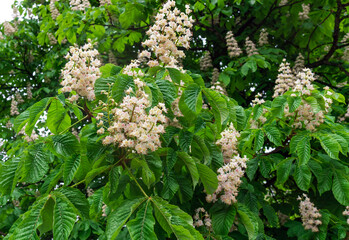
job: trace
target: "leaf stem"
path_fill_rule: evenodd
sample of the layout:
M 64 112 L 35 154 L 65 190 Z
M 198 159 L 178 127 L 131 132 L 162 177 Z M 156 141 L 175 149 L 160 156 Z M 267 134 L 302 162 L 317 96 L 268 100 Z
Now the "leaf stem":
M 140 185 L 135 177 L 127 166 L 126 163 L 123 163 L 125 167 L 131 176 L 135 181 L 137 185 L 142 192 L 145 196 L 145 197 L 149 198 L 149 196 L 148 196 Z

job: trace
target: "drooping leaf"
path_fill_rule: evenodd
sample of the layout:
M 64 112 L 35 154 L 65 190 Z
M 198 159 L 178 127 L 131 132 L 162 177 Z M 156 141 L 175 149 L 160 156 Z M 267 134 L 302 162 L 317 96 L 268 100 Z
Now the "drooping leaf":
M 347 174 L 342 171 L 338 170 L 335 170 L 334 173 L 332 189 L 333 193 L 334 196 L 339 203 L 345 206 L 348 206 L 349 204 L 349 179 Z
M 188 153 L 182 152 L 177 152 L 178 157 L 182 160 L 188 169 L 191 175 L 193 183 L 194 188 L 198 182 L 199 178 L 199 175 L 197 167 L 194 160 Z
M 77 155 L 73 155 L 72 157 L 66 158 L 66 160 L 64 164 L 63 175 L 64 182 L 66 186 L 70 184 L 74 177 L 80 165 L 81 160 L 81 156 Z
M 11 158 L 4 163 L 5 164 L 0 165 L 0 192 L 4 195 L 11 194 L 14 189 L 15 185 L 17 184 L 16 177 L 16 172 L 19 166 L 20 158 Z
M 297 185 L 301 190 L 306 191 L 309 189 L 311 181 L 311 177 L 312 175 L 309 167 L 307 166 L 309 165 L 301 165 L 296 167 L 294 174 L 294 177 Z
M 43 144 L 37 144 L 30 147 L 29 147 L 28 151 L 24 156 L 24 176 L 23 180 L 27 182 L 34 183 L 42 179 L 44 175 L 45 175 L 49 168 L 48 161 L 48 155 L 43 148 Z
M 203 184 L 207 194 L 213 194 L 216 190 L 218 186 L 218 182 L 217 175 L 207 166 L 203 164 L 198 163 L 197 166 L 198 171 L 200 176 L 200 179 Z
M 221 204 L 217 205 L 213 205 L 215 206 L 211 209 L 212 221 L 212 226 L 215 233 L 221 235 L 227 235 L 233 225 L 236 213 L 236 210 L 234 206 L 229 206 Z
M 71 124 L 71 120 L 68 114 L 66 109 L 62 105 L 61 101 L 56 98 L 53 98 L 50 105 L 47 116 L 47 125 L 50 131 L 55 134 L 58 134 L 68 129 Z
M 86 198 L 84 194 L 79 190 L 75 188 L 69 187 L 61 187 L 63 188 L 59 188 L 57 191 L 63 194 L 71 203 L 76 209 L 79 213 L 79 215 L 85 218 L 89 218 L 89 210 L 90 208 L 89 203 Z

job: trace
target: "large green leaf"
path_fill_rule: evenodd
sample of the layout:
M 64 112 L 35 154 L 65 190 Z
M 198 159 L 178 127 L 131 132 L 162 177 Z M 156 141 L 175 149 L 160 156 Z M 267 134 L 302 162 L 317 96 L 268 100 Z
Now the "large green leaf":
M 177 152 L 177 156 L 182 160 L 188 169 L 191 175 L 193 183 L 194 188 L 198 182 L 199 178 L 199 175 L 198 170 L 196 164 L 194 160 L 188 153 L 182 152 Z
M 18 116 L 16 117 L 14 121 L 14 125 L 13 127 L 17 134 L 21 129 L 22 129 L 25 124 L 29 121 L 30 109 L 27 109 L 27 110 L 23 112 Z
M 4 163 L 5 164 L 0 165 L 0 192 L 4 195 L 11 194 L 14 189 L 17 183 L 16 178 L 16 173 L 19 165 L 20 159 L 21 158 L 11 158 Z
M 277 227 L 279 222 L 279 220 L 276 213 L 274 209 L 271 205 L 264 205 L 263 208 L 263 212 L 267 219 L 269 224 L 273 227 Z
M 285 96 L 278 96 L 273 100 L 272 105 L 271 111 L 273 115 L 273 116 L 278 117 L 282 117 L 287 100 Z
M 299 164 L 307 164 L 310 159 L 311 155 L 310 149 L 311 151 L 310 140 L 310 136 L 306 135 L 304 135 L 302 139 L 298 142 L 296 149 L 299 159 Z
M 74 177 L 80 165 L 81 160 L 81 156 L 77 155 L 74 155 L 66 159 L 64 164 L 63 175 L 64 183 L 66 186 L 70 184 Z
M 258 234 L 258 228 L 259 230 L 258 223 L 258 217 L 252 212 L 244 205 L 242 204 L 238 204 L 238 208 L 237 211 L 239 215 L 240 219 L 242 223 L 245 227 L 248 234 L 249 239 L 256 239 Z
M 277 178 L 276 185 L 281 185 L 285 183 L 288 179 L 292 168 L 292 163 L 294 159 L 295 158 L 288 158 L 280 162 L 277 166 Z
M 332 188 L 333 194 L 338 202 L 343 205 L 348 207 L 349 203 L 349 179 L 347 174 L 341 170 L 335 170 L 334 173 L 333 183 Z
M 126 226 L 127 226 L 129 232 L 132 240 L 156 240 L 157 238 L 154 231 L 155 220 L 153 216 L 152 209 L 150 202 L 150 200 L 149 199 L 137 213 L 136 218 L 133 219 L 128 222 Z
M 31 135 L 36 123 L 47 107 L 51 100 L 51 98 L 44 98 L 30 107 L 28 110 L 29 110 L 29 120 L 26 126 L 25 130 L 26 134 L 30 136 Z
M 199 163 L 198 162 L 197 167 L 200 177 L 201 181 L 203 184 L 207 194 L 213 194 L 217 188 L 218 187 L 218 183 L 217 174 L 207 166 L 203 164 Z
M 56 203 L 54 207 L 53 224 L 53 238 L 59 240 L 64 240 L 68 239 L 76 221 L 77 214 L 76 214 L 72 205 L 69 200 L 60 194 L 55 193 L 57 194 L 53 195 L 55 196 L 55 201 Z
M 202 97 L 201 88 L 198 84 L 194 83 L 193 83 L 188 86 L 187 86 L 183 92 L 179 102 L 179 107 L 184 116 L 188 118 L 192 118 L 196 116 L 201 111 L 202 107 Z
M 338 159 L 338 155 L 340 150 L 340 146 L 338 142 L 333 138 L 328 135 L 322 135 L 319 137 L 320 143 L 322 147 L 331 158 Z
M 117 77 L 112 89 L 112 96 L 116 102 L 120 102 L 123 98 L 125 95 L 125 90 L 126 90 L 131 87 L 133 88 L 135 87 L 134 82 L 132 77 L 127 75 L 121 74 L 120 73 Z
M 229 110 L 227 105 L 227 101 L 218 93 L 215 91 L 211 89 L 205 88 L 203 91 L 209 103 L 209 104 L 212 108 L 213 113 L 215 118 L 215 121 L 219 123 L 219 124 L 223 124 L 227 119 L 229 116 Z
M 235 219 L 236 211 L 235 207 L 233 206 L 228 206 L 224 204 L 215 204 L 213 208 L 211 209 L 212 215 L 212 226 L 215 233 L 219 235 L 227 235 L 232 227 Z
M 119 20 L 123 28 L 126 29 L 132 24 L 134 24 L 138 22 L 143 18 L 143 14 L 142 12 L 143 6 L 139 4 L 135 3 L 127 3 L 125 7 L 125 11 L 121 14 L 120 15 Z
M 29 147 L 28 151 L 24 156 L 24 176 L 23 181 L 33 183 L 37 182 L 42 179 L 48 170 L 49 168 L 48 162 L 49 162 L 48 156 L 47 152 L 44 151 L 44 145 L 42 144 L 37 144 L 30 147 Z
M 108 216 L 108 219 L 106 229 L 106 234 L 108 239 L 115 239 L 119 233 L 120 231 L 127 221 L 135 211 L 143 202 L 147 200 L 147 198 L 143 197 L 144 198 L 140 198 L 131 200 L 126 200 L 116 209 Z
M 266 135 L 269 140 L 277 146 L 281 146 L 282 145 L 281 140 L 281 136 L 280 132 L 277 127 L 270 125 L 266 125 L 264 129 Z
M 309 167 L 307 166 L 309 165 L 299 165 L 301 166 L 296 166 L 296 168 L 294 174 L 294 178 L 296 182 L 297 185 L 301 190 L 306 191 L 309 189 L 311 181 L 311 177 L 312 175 Z
M 165 80 L 159 79 L 161 80 L 156 80 L 156 82 L 155 82 L 159 88 L 163 96 L 163 98 L 165 102 L 167 107 L 171 106 L 171 103 L 176 99 L 177 95 L 177 91 L 175 85 L 167 80 Z
M 291 113 L 295 111 L 300 105 L 302 101 L 301 97 L 298 96 L 294 97 L 289 96 L 287 97 L 287 101 L 289 108 L 289 112 Z
M 71 124 L 71 120 L 68 114 L 66 109 L 62 105 L 61 101 L 56 98 L 53 98 L 50 105 L 47 116 L 47 125 L 50 131 L 55 134 L 58 134 L 68 129 Z
M 89 203 L 86 198 L 84 194 L 79 190 L 75 188 L 69 187 L 61 187 L 63 188 L 59 188 L 57 191 L 63 194 L 71 203 L 74 207 L 79 213 L 79 215 L 85 218 L 89 218 L 89 212 L 90 208 Z
M 40 215 L 43 208 L 45 204 L 48 199 L 48 196 L 44 196 L 35 202 L 31 208 L 23 215 L 23 220 L 19 223 L 21 224 L 17 225 L 15 230 L 13 234 L 10 238 L 12 240 L 38 240 L 39 238 L 37 234 L 36 230 L 40 224 Z
M 50 143 L 57 154 L 61 157 L 67 158 L 73 155 L 74 154 L 79 152 L 80 148 L 80 144 L 76 137 L 72 133 L 68 132 L 62 135 L 55 135 L 51 137 L 52 143 Z
M 235 128 L 239 131 L 244 129 L 246 124 L 246 114 L 243 108 L 244 107 L 238 106 L 230 106 L 230 103 L 229 105 L 229 111 L 230 119 L 233 123 Z

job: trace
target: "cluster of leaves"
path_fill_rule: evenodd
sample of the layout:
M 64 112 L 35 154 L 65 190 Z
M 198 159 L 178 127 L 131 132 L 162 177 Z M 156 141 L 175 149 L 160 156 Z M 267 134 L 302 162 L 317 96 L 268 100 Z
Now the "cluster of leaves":
M 162 101 L 168 109 L 178 96 L 178 86 L 183 82 L 179 108 L 184 115 L 179 120 L 180 127 L 168 126 L 161 139 L 163 147 L 146 155 L 138 155 L 116 146 L 104 146 L 98 134 L 95 116 L 102 111 L 98 106 L 98 101 L 107 101 L 101 90 L 108 91 L 116 102 L 121 102 L 125 90 L 134 86 L 133 78 L 120 73 L 122 68 L 108 63 L 101 68 L 102 76 L 95 84 L 96 101 L 88 102 L 83 99 L 72 105 L 63 94 L 57 95 L 60 71 L 64 65 L 63 57 L 72 43 L 84 44 L 88 38 L 96 40 L 104 62 L 111 50 L 116 56 L 121 66 L 136 56 L 145 32 L 152 22 L 153 10 L 161 6 L 159 1 L 113 1 L 112 5 L 99 6 L 99 1 L 90 1 L 92 6 L 87 12 L 70 10 L 69 1 L 57 1 L 56 6 L 62 15 L 52 19 L 48 2 L 27 0 L 18 5 L 21 12 L 32 7 L 35 18 L 22 20 L 17 33 L 0 41 L 1 55 L 1 93 L 6 98 L 18 90 L 23 91 L 28 81 L 34 86 L 34 99 L 20 105 L 21 115 L 9 120 L 14 124 L 10 130 L 1 125 L 4 160 L 0 166 L 0 233 L 6 239 L 142 239 L 317 239 L 344 239 L 349 229 L 342 212 L 349 203 L 348 153 L 349 149 L 349 129 L 347 123 L 337 124 L 337 118 L 345 113 L 348 87 L 338 89 L 336 85 L 348 79 L 348 62 L 339 61 L 343 45 L 339 40 L 348 30 L 348 19 L 345 14 L 349 4 L 338 1 L 319 1 L 311 4 L 310 19 L 303 22 L 297 19 L 302 3 L 290 0 L 285 6 L 279 6 L 277 1 L 189 1 L 196 17 L 192 47 L 183 63 L 188 72 L 184 73 L 176 69 L 159 67 L 144 69 L 145 75 L 142 79 L 147 84 L 147 92 L 153 107 Z M 292 127 L 294 119 L 284 116 L 284 110 L 287 105 L 290 112 L 296 112 L 303 101 L 311 105 L 314 112 L 325 110 L 323 90 L 315 90 L 308 96 L 293 95 L 289 92 L 261 105 L 249 106 L 256 92 L 264 93 L 267 100 L 272 94 L 278 66 L 285 54 L 293 60 L 301 51 L 306 57 L 306 64 L 322 77 L 315 84 L 332 87 L 332 111 L 325 116 L 325 122 L 314 132 Z M 238 196 L 238 203 L 228 206 L 221 202 L 207 203 L 205 197 L 215 191 L 218 185 L 216 170 L 224 164 L 220 147 L 215 144 L 221 133 L 230 122 L 240 133 L 238 151 L 250 159 Z M 269 44 L 258 49 L 260 54 L 231 60 L 227 55 L 224 34 L 232 29 L 240 45 L 246 37 L 257 40 L 259 28 L 267 28 L 272 36 Z M 322 215 L 322 224 L 318 233 L 304 230 L 300 218 L 297 197 L 306 191 Z M 229 97 L 210 89 L 211 71 L 200 72 L 198 62 L 203 50 L 209 50 L 213 58 L 213 65 L 222 69 L 219 78 L 226 88 Z M 192 217 L 198 207 L 205 207 L 212 220 L 212 228 L 194 228 Z M 18 133 L 24 126 L 27 136 L 42 126 L 53 134 L 28 143 Z M 1 111 L 0 120 L 3 126 L 9 119 L 7 111 Z M 52 33 L 59 42 L 51 47 L 47 33 Z M 79 129 L 78 137 L 71 133 L 71 127 Z M 282 215 L 289 216 L 286 224 L 278 218 Z M 1 108 L 10 107 L 7 101 L 1 103 Z M 252 128 L 252 121 L 258 122 L 259 128 Z M 38 121 L 43 116 L 47 116 L 44 124 Z M 35 58 L 28 62 L 28 53 Z M 259 121 L 260 116 L 267 118 L 265 122 Z M 182 2 L 178 1 L 178 7 L 184 9 Z M 170 110 L 167 117 L 174 118 Z M 208 109 L 203 108 L 203 103 L 209 105 Z

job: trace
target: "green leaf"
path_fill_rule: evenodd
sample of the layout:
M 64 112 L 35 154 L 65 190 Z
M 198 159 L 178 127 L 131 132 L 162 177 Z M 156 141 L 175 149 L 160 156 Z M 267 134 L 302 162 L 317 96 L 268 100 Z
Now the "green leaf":
M 64 196 L 62 198 L 61 194 L 55 194 L 55 202 L 53 220 L 54 220 L 53 225 L 53 238 L 59 240 L 67 240 L 73 228 L 76 221 L 77 216 L 72 205 Z
M 165 80 L 159 79 L 161 80 L 156 80 L 156 84 L 159 88 L 163 96 L 163 98 L 166 104 L 166 106 L 171 106 L 171 103 L 176 99 L 177 95 L 177 91 L 175 85 L 167 80 Z
M 60 155 L 62 157 L 69 157 L 79 152 L 80 148 L 80 144 L 77 138 L 72 133 L 68 132 L 62 135 L 55 135 L 51 137 L 52 143 L 52 145 L 56 153 Z
M 120 73 L 117 77 L 112 89 L 112 95 L 113 99 L 117 102 L 121 102 L 125 95 L 125 91 L 129 88 L 131 87 L 134 89 L 135 87 L 134 82 L 132 77 L 127 75 L 121 74 Z
M 71 124 L 71 120 L 67 112 L 60 101 L 58 99 L 54 98 L 53 98 L 48 111 L 47 120 L 47 125 L 50 131 L 55 134 L 58 134 L 62 132 L 68 128 Z
M 195 187 L 198 182 L 199 178 L 199 175 L 197 167 L 194 160 L 188 153 L 182 152 L 177 152 L 178 157 L 182 160 L 188 169 L 191 175 L 193 183 L 193 187 Z
M 47 107 L 51 100 L 51 98 L 44 98 L 30 107 L 28 110 L 29 110 L 29 120 L 26 126 L 25 130 L 26 134 L 30 136 L 31 135 L 36 123 Z
M 307 165 L 296 166 L 296 168 L 294 173 L 294 177 L 297 185 L 301 190 L 306 191 L 309 189 L 311 181 L 311 177 L 312 175 L 310 169 Z
M 17 183 L 16 178 L 16 173 L 20 162 L 20 158 L 11 158 L 1 165 L 0 166 L 0 191 L 2 195 L 6 195 L 11 194 L 15 187 Z
M 264 205 L 263 208 L 263 212 L 267 219 L 269 223 L 272 227 L 277 227 L 278 225 L 279 220 L 275 211 L 273 207 L 269 205 Z
M 66 160 L 64 164 L 63 175 L 64 182 L 65 186 L 69 185 L 73 179 L 80 165 L 81 160 L 81 156 L 77 155 L 73 155 L 72 157 L 66 158 Z
M 129 221 L 126 226 L 130 234 L 132 240 L 156 240 L 157 238 L 154 230 L 155 220 L 153 216 L 152 209 L 149 199 L 144 205 L 137 213 L 136 218 Z
M 258 151 L 263 147 L 264 143 L 264 132 L 262 130 L 258 129 L 255 135 L 254 146 L 254 150 L 252 151 L 256 152 Z
M 345 206 L 348 206 L 349 204 L 349 179 L 347 174 L 341 170 L 335 170 L 334 173 L 333 183 L 332 188 L 333 194 L 337 201 L 341 204 Z
M 89 212 L 90 208 L 89 203 L 86 198 L 84 194 L 79 190 L 75 188 L 69 187 L 64 187 L 60 188 L 56 191 L 62 193 L 73 205 L 75 209 L 79 212 L 79 215 L 85 218 L 89 218 Z
M 197 167 L 200 177 L 201 181 L 203 184 L 207 194 L 213 194 L 217 188 L 218 187 L 218 183 L 217 174 L 207 166 L 203 164 L 199 163 L 198 162 Z
M 204 93 L 208 100 L 208 102 L 212 108 L 213 113 L 215 118 L 215 121 L 219 123 L 219 124 L 223 124 L 227 119 L 229 116 L 229 110 L 227 106 L 227 102 L 224 98 L 220 96 L 220 94 L 215 91 L 211 89 L 206 89 L 208 88 L 204 89 L 203 88 Z
M 42 234 L 52 230 L 53 228 L 53 215 L 55 203 L 56 202 L 52 199 L 54 198 L 49 198 L 46 202 L 43 209 L 41 213 L 42 221 L 41 225 L 38 226 L 38 230 L 40 231 L 40 234 Z
M 295 97 L 289 96 L 287 97 L 287 101 L 289 108 L 289 112 L 291 113 L 295 111 L 300 105 L 302 101 L 301 97 L 297 96 Z
M 22 129 L 25 124 L 29 121 L 30 109 L 27 109 L 27 110 L 23 112 L 18 116 L 16 117 L 14 121 L 14 125 L 13 127 L 17 134 L 21 129 Z
M 143 18 L 143 14 L 142 12 L 143 8 L 142 5 L 138 4 L 131 3 L 127 3 L 125 7 L 125 11 L 121 14 L 120 15 L 119 20 L 121 24 L 122 28 L 126 29 L 132 24 L 134 24 L 138 22 Z
M 229 112 L 230 118 L 230 119 L 233 123 L 236 129 L 237 130 L 239 131 L 244 129 L 246 124 L 246 114 L 244 110 L 241 106 L 232 106 L 234 107 L 229 107 L 230 113 Z
M 294 159 L 295 158 L 287 158 L 279 163 L 276 168 L 277 168 L 277 178 L 276 185 L 282 185 L 288 180 L 292 167 L 292 163 Z
M 102 74 L 102 78 L 97 79 L 95 83 L 95 91 L 96 97 L 98 93 L 99 95 L 101 90 L 104 90 L 108 92 L 109 88 L 109 87 L 108 83 L 113 84 L 115 80 L 115 78 L 110 78 L 110 77 L 118 74 L 122 69 L 121 67 L 110 63 L 109 63 L 100 67 L 100 70 Z
M 256 239 L 258 234 L 258 220 L 257 216 L 253 215 L 255 214 L 249 210 L 246 206 L 242 204 L 238 204 L 238 208 L 237 211 L 239 215 L 240 219 L 242 223 L 245 227 L 248 234 L 249 239 Z
M 175 178 L 175 174 L 172 172 L 168 173 L 170 174 L 164 174 L 163 181 L 164 184 L 163 187 L 161 194 L 164 199 L 170 200 L 178 190 L 179 189 L 179 185 L 176 179 Z
M 28 148 L 28 152 L 25 154 L 24 159 L 24 176 L 23 181 L 33 183 L 40 181 L 44 176 L 48 170 L 49 168 L 48 161 L 49 161 L 47 153 L 43 150 L 43 144 L 37 144 Z
M 187 74 L 183 73 L 177 69 L 173 68 L 165 68 L 168 70 L 171 80 L 175 83 L 180 84 L 181 81 L 185 82 L 183 83 L 188 83 L 193 82 L 192 78 Z
M 235 207 L 233 206 L 228 206 L 224 204 L 220 204 L 216 205 L 216 203 L 212 209 L 211 207 L 212 215 L 212 226 L 215 233 L 219 235 L 227 235 L 230 231 L 230 230 L 233 225 L 235 219 L 236 211 Z
M 298 142 L 296 149 L 299 159 L 299 164 L 304 165 L 302 164 L 307 164 L 310 159 L 311 155 L 310 137 L 311 136 L 305 135 L 304 135 L 302 139 Z
M 287 100 L 285 96 L 278 96 L 273 100 L 272 105 L 271 111 L 273 115 L 273 116 L 278 117 L 282 117 L 284 112 L 284 108 L 286 104 Z
M 109 177 L 110 187 L 111 193 L 116 193 L 119 183 L 120 173 L 121 172 L 120 167 L 116 167 L 116 166 L 112 168 L 109 173 Z
M 11 235 L 12 239 L 21 240 L 38 240 L 39 238 L 37 234 L 36 230 L 40 223 L 39 219 L 40 217 L 41 212 L 45 204 L 48 199 L 48 196 L 45 196 L 35 202 L 29 211 L 28 211 L 23 215 L 23 219 L 19 225 L 16 228 L 12 236 Z
M 281 135 L 277 127 L 269 125 L 268 125 L 263 128 L 263 131 L 264 129 L 266 135 L 269 140 L 277 146 L 281 146 L 282 145 L 281 140 Z
M 116 238 L 118 235 L 120 231 L 127 221 L 135 211 L 143 202 L 147 200 L 147 198 L 143 197 L 144 198 L 140 198 L 131 200 L 124 200 L 120 206 L 111 213 L 108 217 L 106 229 L 106 232 L 107 238 L 112 240 Z
M 187 88 L 185 88 L 179 102 L 179 107 L 184 116 L 188 118 L 192 118 L 199 114 L 202 108 L 202 100 L 201 87 L 195 83 L 190 84 Z
M 338 159 L 339 149 L 340 151 L 340 146 L 338 142 L 333 138 L 328 135 L 322 135 L 319 137 L 320 143 L 322 147 L 331 158 Z
M 106 95 L 101 93 L 102 91 L 106 91 L 107 93 L 112 90 L 113 85 L 116 80 L 115 76 L 111 76 L 104 78 L 100 78 L 96 80 L 95 85 L 94 91 L 95 93 L 96 99 L 100 99 L 104 101 L 108 98 L 107 97 Z

